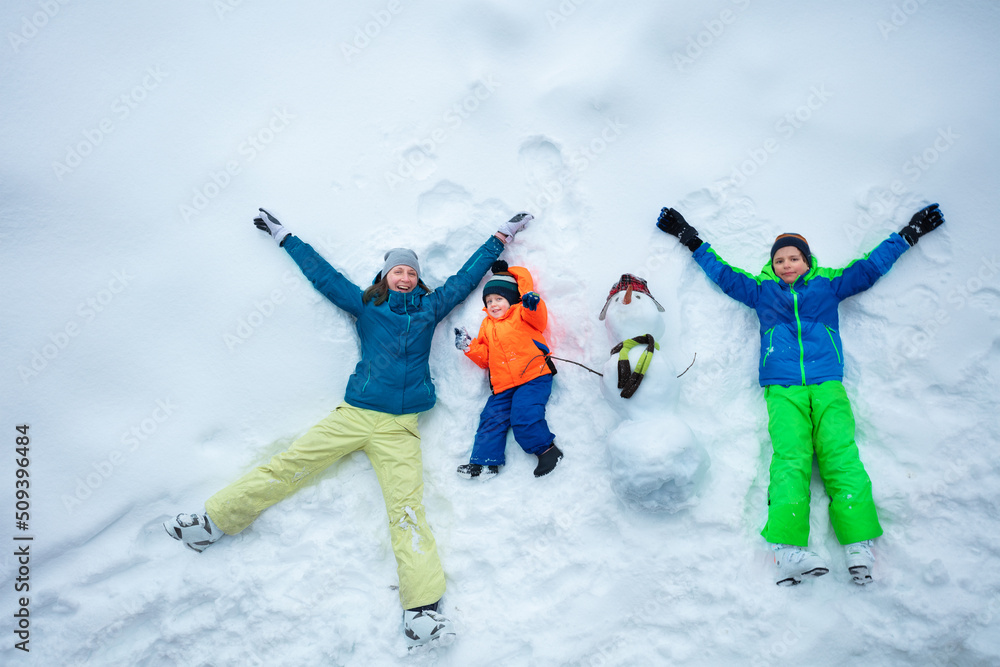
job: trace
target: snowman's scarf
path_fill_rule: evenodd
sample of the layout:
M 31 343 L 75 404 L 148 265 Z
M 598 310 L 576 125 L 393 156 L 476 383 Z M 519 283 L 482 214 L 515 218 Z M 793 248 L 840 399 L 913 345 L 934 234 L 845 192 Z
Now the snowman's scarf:
M 660 348 L 659 344 L 655 342 L 651 333 L 625 340 L 612 348 L 611 354 L 619 353 L 618 368 L 618 387 L 621 391 L 621 398 L 630 399 L 638 388 L 651 361 L 654 351 Z M 635 370 L 632 370 L 629 359 L 629 351 L 637 345 L 645 345 L 646 349 L 642 353 Z

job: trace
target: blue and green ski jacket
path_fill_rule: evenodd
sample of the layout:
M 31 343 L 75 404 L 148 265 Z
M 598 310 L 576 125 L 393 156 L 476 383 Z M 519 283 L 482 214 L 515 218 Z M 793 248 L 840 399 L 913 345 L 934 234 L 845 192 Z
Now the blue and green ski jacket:
M 420 288 L 410 293 L 390 291 L 387 301 L 379 305 L 361 300 L 363 291 L 330 265 L 308 244 L 290 235 L 283 246 L 314 286 L 335 305 L 354 316 L 361 349 L 361 357 L 347 384 L 345 401 L 352 406 L 397 415 L 421 412 L 431 408 L 437 400 L 428 362 L 435 326 L 475 289 L 491 265 L 500 255 L 505 245 L 493 236 L 482 245 L 456 274 L 447 279 L 443 286 L 428 292 Z
M 761 336 L 759 370 L 759 385 L 805 385 L 843 379 L 844 356 L 839 330 L 838 306 L 841 301 L 871 287 L 910 246 L 902 237 L 894 233 L 866 256 L 841 269 L 820 268 L 814 254 L 809 272 L 789 286 L 775 274 L 769 262 L 756 277 L 721 260 L 709 243 L 703 243 L 692 255 L 710 279 L 728 295 L 754 309 L 758 315 Z

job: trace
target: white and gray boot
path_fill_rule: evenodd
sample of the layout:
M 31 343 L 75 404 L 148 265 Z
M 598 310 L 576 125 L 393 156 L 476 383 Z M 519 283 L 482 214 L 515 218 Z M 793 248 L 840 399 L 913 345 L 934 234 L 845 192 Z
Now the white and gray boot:
M 783 544 L 771 544 L 777 569 L 776 584 L 780 586 L 790 586 L 802 583 L 804 577 L 812 576 L 817 577 L 827 574 L 829 570 L 824 560 L 817 554 L 801 547 Z
M 446 617 L 436 610 L 437 604 L 417 609 L 403 611 L 404 633 L 406 637 L 408 650 L 414 651 L 446 646 L 454 641 L 457 636 L 453 623 Z
M 872 570 L 874 563 L 874 556 L 872 550 L 873 540 L 866 540 L 850 544 L 844 546 L 848 571 L 852 576 L 854 583 L 861 585 L 872 583 Z
M 200 553 L 222 537 L 224 533 L 211 520 L 206 513 L 201 514 L 179 514 L 174 518 L 162 524 L 167 533 L 173 538 L 184 543 L 186 547 Z

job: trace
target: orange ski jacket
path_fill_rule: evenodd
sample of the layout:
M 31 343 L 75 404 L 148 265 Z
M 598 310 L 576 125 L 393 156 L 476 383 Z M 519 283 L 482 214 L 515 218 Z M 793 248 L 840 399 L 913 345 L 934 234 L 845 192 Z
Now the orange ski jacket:
M 545 356 L 549 351 L 543 332 L 547 325 L 547 306 L 540 300 L 535 311 L 529 310 L 519 303 L 513 304 L 501 318 L 495 319 L 487 314 L 480 328 L 478 337 L 470 343 L 466 356 L 481 367 L 487 369 L 493 394 L 497 394 L 552 372 Z M 533 281 L 527 269 L 515 266 L 507 269 L 517 280 L 519 293 L 523 295 L 533 290 Z

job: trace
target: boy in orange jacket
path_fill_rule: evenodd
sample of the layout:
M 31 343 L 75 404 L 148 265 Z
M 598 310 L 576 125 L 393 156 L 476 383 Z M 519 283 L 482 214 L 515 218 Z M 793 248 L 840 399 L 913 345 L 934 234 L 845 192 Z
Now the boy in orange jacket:
M 506 262 L 499 260 L 492 265 L 493 275 L 484 287 L 483 298 L 486 314 L 477 338 L 473 340 L 465 329 L 455 329 L 456 347 L 479 366 L 488 370 L 492 393 L 482 411 L 469 464 L 460 465 L 456 471 L 464 478 L 489 478 L 497 475 L 504 464 L 507 431 L 512 428 L 515 439 L 525 452 L 539 457 L 533 476 L 540 477 L 552 471 L 563 456 L 545 420 L 545 406 L 550 395 L 554 367 L 548 359 L 549 350 L 543 334 L 547 321 L 547 308 L 534 290 L 530 273 L 522 267 L 508 267 Z

